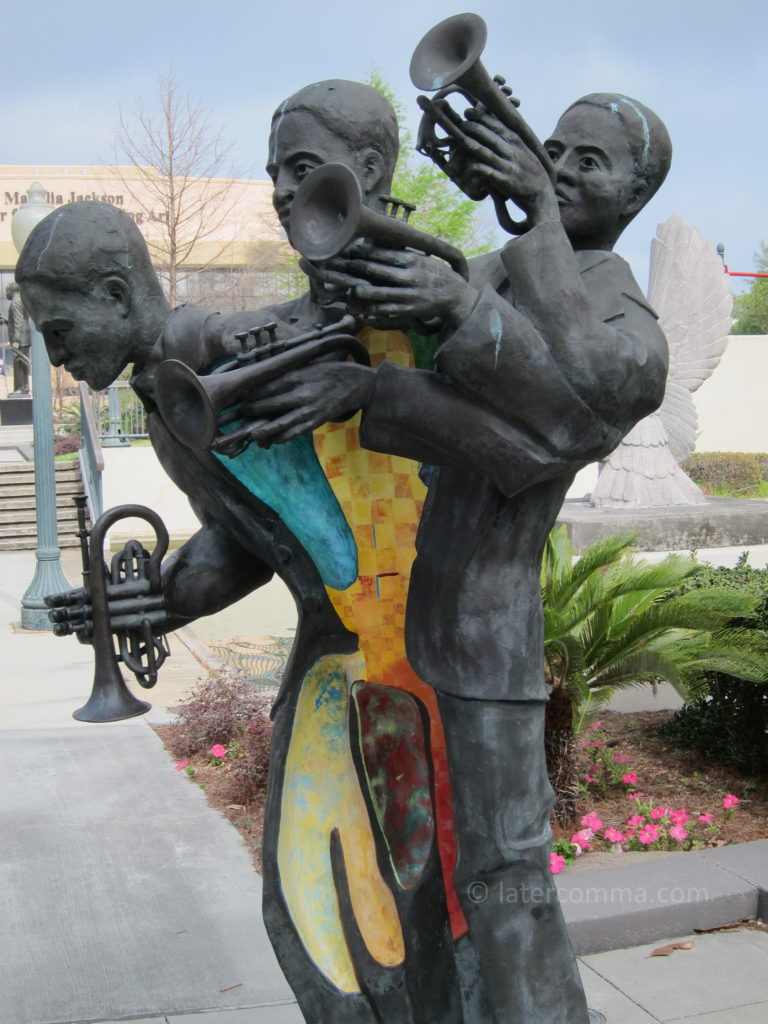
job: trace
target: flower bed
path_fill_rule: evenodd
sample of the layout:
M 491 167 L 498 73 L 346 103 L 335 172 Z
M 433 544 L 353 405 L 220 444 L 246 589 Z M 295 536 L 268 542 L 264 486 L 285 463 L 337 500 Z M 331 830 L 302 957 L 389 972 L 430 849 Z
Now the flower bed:
M 671 716 L 666 712 L 635 715 L 607 714 L 601 722 L 595 722 L 581 740 L 579 750 L 580 780 L 579 829 L 556 829 L 551 862 L 553 872 L 557 874 L 576 859 L 593 851 L 614 852 L 651 850 L 672 852 L 768 837 L 768 787 L 763 779 L 703 762 L 692 753 L 675 748 L 655 733 L 659 724 Z

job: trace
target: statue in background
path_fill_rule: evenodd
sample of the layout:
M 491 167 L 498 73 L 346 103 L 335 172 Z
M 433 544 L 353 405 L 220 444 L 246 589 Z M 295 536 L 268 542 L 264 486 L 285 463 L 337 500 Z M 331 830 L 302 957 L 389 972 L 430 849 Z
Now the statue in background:
M 732 297 L 729 282 L 712 244 L 676 215 L 658 227 L 652 246 L 648 300 L 656 310 L 669 345 L 670 364 L 664 400 L 658 411 L 640 421 L 603 463 L 590 501 L 600 509 L 625 509 L 705 504 L 706 496 L 679 466 L 695 450 L 698 416 L 691 396 L 715 371 L 726 348 L 731 326 Z
M 14 356 L 13 365 L 13 391 L 9 394 L 9 398 L 28 397 L 30 393 L 29 381 L 31 362 L 30 350 L 31 346 L 31 333 L 27 314 L 22 301 L 18 284 L 14 281 L 6 286 L 6 296 L 10 301 L 7 318 L 4 318 L 7 325 L 9 341 Z

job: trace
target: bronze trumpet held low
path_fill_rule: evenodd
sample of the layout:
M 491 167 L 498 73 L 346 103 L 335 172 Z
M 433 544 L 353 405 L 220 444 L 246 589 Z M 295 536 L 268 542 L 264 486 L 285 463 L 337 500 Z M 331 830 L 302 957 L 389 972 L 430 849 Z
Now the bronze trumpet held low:
M 170 652 L 164 634 L 167 618 L 163 605 L 160 566 L 169 544 L 167 529 L 156 512 L 142 505 L 122 505 L 108 510 L 98 519 L 89 534 L 86 524 L 85 496 L 74 498 L 77 506 L 81 547 L 83 586 L 61 595 L 46 597 L 56 636 L 76 634 L 80 641 L 94 647 L 94 677 L 91 695 L 86 704 L 72 714 L 76 720 L 91 722 L 111 722 L 144 714 L 152 705 L 134 696 L 127 687 L 119 667 L 121 661 L 133 672 L 140 685 L 146 688 L 154 687 L 159 669 Z M 124 518 L 142 518 L 151 525 L 156 534 L 156 544 L 151 554 L 137 540 L 131 540 L 113 557 L 109 568 L 103 560 L 103 548 L 107 530 Z M 117 640 L 116 652 L 113 633 Z

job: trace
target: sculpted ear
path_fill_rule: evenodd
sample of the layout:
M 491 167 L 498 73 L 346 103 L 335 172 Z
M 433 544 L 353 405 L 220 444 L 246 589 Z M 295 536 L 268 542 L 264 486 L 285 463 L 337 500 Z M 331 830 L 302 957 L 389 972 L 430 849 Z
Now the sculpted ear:
M 635 177 L 626 209 L 626 214 L 631 217 L 637 214 L 643 207 L 649 199 L 650 186 L 647 180 Z
M 128 284 L 119 277 L 115 276 L 109 276 L 103 280 L 103 286 L 110 298 L 114 300 L 121 310 L 121 315 L 127 318 L 131 305 L 131 292 Z
M 385 160 L 381 153 L 372 147 L 368 147 L 360 153 L 359 158 L 361 185 L 364 194 L 368 195 L 377 190 L 385 176 L 386 170 Z

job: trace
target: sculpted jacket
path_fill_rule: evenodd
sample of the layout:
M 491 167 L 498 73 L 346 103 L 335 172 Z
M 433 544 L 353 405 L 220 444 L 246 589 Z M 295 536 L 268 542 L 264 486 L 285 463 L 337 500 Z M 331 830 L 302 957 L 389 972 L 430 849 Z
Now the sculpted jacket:
M 663 397 L 667 366 L 666 341 L 627 264 L 612 252 L 573 251 L 560 223 L 545 223 L 509 243 L 504 249 L 474 262 L 473 282 L 481 291 L 471 315 L 438 349 L 434 373 L 381 365 L 362 419 L 361 440 L 365 447 L 404 455 L 436 466 L 421 521 L 407 608 L 406 637 L 408 657 L 418 675 L 437 689 L 454 696 L 491 700 L 544 700 L 542 611 L 538 584 L 543 547 L 577 469 L 608 454 L 637 421 L 657 408 Z

